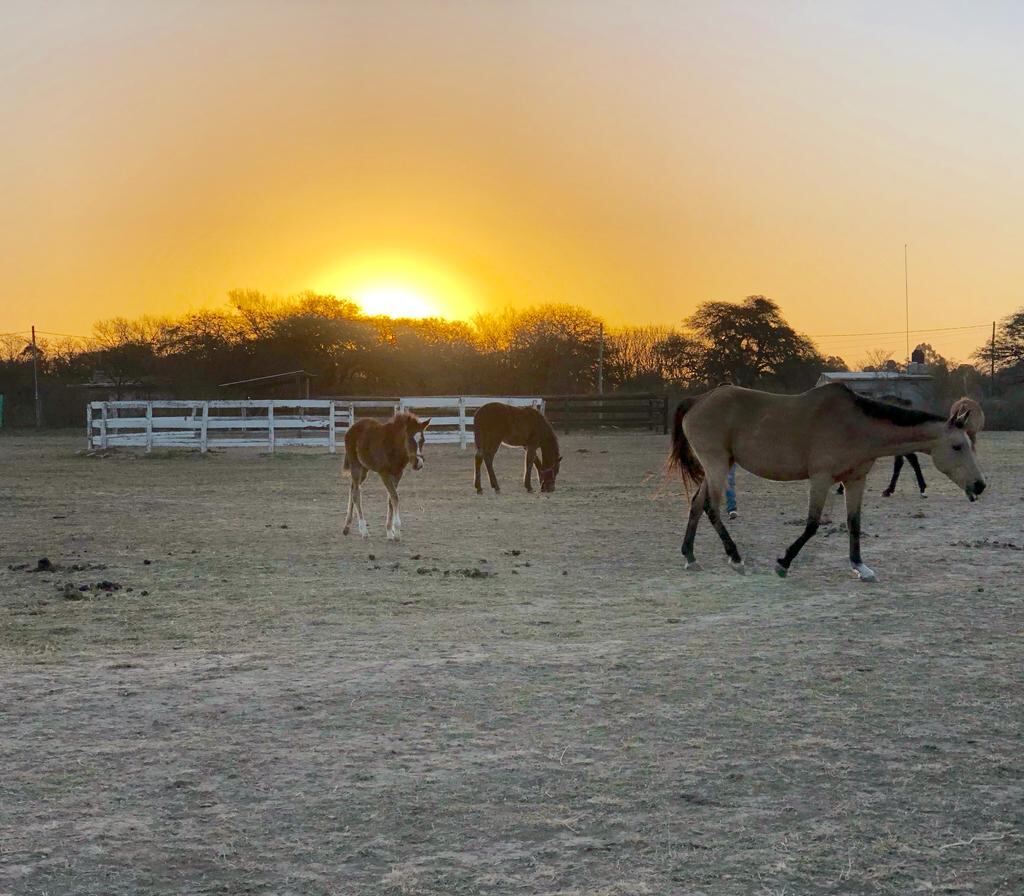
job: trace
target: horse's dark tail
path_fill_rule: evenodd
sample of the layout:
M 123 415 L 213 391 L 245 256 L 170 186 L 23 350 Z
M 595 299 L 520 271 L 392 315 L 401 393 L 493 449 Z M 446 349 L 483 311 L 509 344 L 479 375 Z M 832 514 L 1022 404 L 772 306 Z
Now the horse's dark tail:
M 683 417 L 697 402 L 698 398 L 683 398 L 675 411 L 672 430 L 672 445 L 668 462 L 669 469 L 679 469 L 687 494 L 693 489 L 698 488 L 703 481 L 705 474 L 702 466 L 693 451 L 683 429 Z

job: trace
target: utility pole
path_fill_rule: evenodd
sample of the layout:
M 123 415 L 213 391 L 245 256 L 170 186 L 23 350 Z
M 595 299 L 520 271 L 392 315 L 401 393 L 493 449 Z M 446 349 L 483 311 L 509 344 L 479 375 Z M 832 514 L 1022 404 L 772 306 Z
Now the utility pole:
M 603 364 L 604 350 L 603 323 L 599 323 L 598 367 L 597 390 L 599 395 L 603 395 Z
M 996 322 L 993 320 L 992 327 L 992 332 L 990 366 L 990 387 L 992 396 L 995 396 L 995 365 L 996 343 Z
M 31 330 L 34 389 L 35 422 L 36 428 L 40 428 L 42 424 L 41 413 L 41 403 L 39 393 L 37 356 L 38 352 L 36 344 L 35 326 L 32 325 Z

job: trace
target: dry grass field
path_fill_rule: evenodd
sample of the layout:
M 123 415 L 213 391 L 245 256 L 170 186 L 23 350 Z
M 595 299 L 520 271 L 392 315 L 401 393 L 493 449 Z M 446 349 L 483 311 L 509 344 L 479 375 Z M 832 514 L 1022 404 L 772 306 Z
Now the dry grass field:
M 0 447 L 0 894 L 603 894 L 1019 894 L 1024 892 L 1024 533 L 1024 435 L 984 434 L 980 447 L 990 489 L 973 505 L 925 461 L 931 497 L 920 500 L 908 471 L 894 499 L 879 497 L 890 465 L 876 467 L 865 503 L 865 557 L 881 581 L 864 585 L 849 575 L 841 514 L 803 551 L 786 581 L 772 574 L 773 559 L 801 530 L 806 490 L 739 477 L 741 517 L 731 526 L 752 573 L 735 576 L 705 520 L 697 539 L 704 572 L 683 573 L 679 551 L 685 511 L 678 484 L 661 479 L 666 438 L 649 434 L 575 435 L 563 439 L 563 472 L 554 496 L 528 495 L 520 488 L 521 452 L 499 453 L 500 496 L 472 492 L 472 453 L 428 445 L 426 469 L 402 481 L 404 541 L 383 539 L 384 490 L 374 478 L 363 493 L 372 539 L 340 537 L 347 493 L 340 457 L 294 452 L 83 456 L 79 436 L 6 436 Z

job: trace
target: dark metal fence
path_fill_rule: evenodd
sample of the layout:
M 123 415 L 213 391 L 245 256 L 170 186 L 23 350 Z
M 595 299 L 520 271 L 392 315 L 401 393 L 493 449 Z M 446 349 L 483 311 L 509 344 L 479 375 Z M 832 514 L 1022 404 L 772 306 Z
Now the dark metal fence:
M 662 393 L 643 393 L 623 394 L 603 395 L 565 395 L 545 396 L 545 413 L 553 427 L 564 432 L 580 429 L 606 428 L 613 429 L 642 429 L 667 433 L 669 400 L 667 395 Z

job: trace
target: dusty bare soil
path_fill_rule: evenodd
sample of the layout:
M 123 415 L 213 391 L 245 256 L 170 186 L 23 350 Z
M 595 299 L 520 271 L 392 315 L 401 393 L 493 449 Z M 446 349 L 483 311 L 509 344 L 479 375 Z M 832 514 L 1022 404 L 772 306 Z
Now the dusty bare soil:
M 697 538 L 701 573 L 682 572 L 679 551 L 684 512 L 679 486 L 661 479 L 664 437 L 620 434 L 565 437 L 563 473 L 554 496 L 527 495 L 518 484 L 522 454 L 506 449 L 498 456 L 504 494 L 475 496 L 471 455 L 452 447 L 429 447 L 427 468 L 402 482 L 404 541 L 384 542 L 384 489 L 373 479 L 364 492 L 372 540 L 340 537 L 347 488 L 337 459 L 320 453 L 79 457 L 78 437 L 5 437 L 0 448 L 0 894 L 701 894 L 1024 893 L 1023 612 L 1024 435 L 985 434 L 980 447 L 991 488 L 972 506 L 926 462 L 931 497 L 918 499 L 909 474 L 892 500 L 880 498 L 889 464 L 876 468 L 866 501 L 865 560 L 879 572 L 879 584 L 859 584 L 847 571 L 845 535 L 834 525 L 805 549 L 786 581 L 772 574 L 772 559 L 800 532 L 805 489 L 739 477 L 741 516 L 731 527 L 753 571 L 735 576 L 706 523 Z

